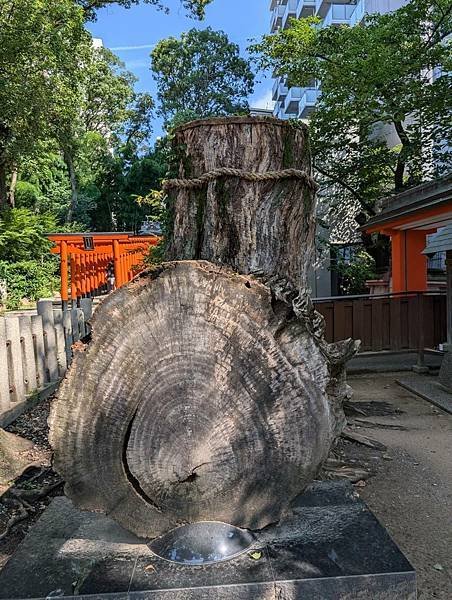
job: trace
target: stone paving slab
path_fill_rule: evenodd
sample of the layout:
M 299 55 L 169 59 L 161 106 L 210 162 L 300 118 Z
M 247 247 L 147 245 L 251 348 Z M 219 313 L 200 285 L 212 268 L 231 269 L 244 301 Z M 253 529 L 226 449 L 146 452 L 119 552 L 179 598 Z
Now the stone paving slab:
M 414 600 L 417 596 L 414 570 L 383 528 L 349 485 L 343 482 L 324 482 L 314 484 L 307 492 L 294 501 L 292 513 L 276 525 L 257 533 L 254 549 L 259 551 L 257 561 L 249 552 L 226 562 L 200 566 L 182 566 L 160 559 L 152 553 L 144 541 L 127 532 L 109 518 L 99 514 L 84 513 L 74 508 L 68 499 L 60 496 L 54 500 L 0 574 L 0 598 L 13 600 L 56 597 L 101 600 L 255 600 L 308 598 L 312 600 Z
M 437 378 L 413 374 L 396 379 L 397 383 L 409 391 L 434 404 L 452 415 L 452 394 L 442 387 Z

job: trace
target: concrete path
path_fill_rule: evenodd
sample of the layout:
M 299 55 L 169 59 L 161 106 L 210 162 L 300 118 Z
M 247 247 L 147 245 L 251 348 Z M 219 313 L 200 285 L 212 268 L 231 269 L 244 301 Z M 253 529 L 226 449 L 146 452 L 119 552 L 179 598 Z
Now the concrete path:
M 404 412 L 399 415 L 368 417 L 368 421 L 392 425 L 401 425 L 404 430 L 393 430 L 380 428 L 362 429 L 363 433 L 385 444 L 388 448 L 387 456 L 394 460 L 378 460 L 377 474 L 367 482 L 366 487 L 360 488 L 359 493 L 380 520 L 415 567 L 418 575 L 419 600 L 452 600 L 452 416 L 417 396 L 412 394 L 395 383 L 400 374 L 357 375 L 348 379 L 355 393 L 354 402 L 387 402 Z

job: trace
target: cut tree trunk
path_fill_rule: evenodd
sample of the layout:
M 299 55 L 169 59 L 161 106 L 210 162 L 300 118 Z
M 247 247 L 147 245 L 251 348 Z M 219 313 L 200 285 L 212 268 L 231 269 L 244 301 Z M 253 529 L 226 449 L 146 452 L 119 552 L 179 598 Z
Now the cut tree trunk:
M 313 309 L 305 284 L 314 238 L 314 198 L 310 179 L 285 179 L 255 183 L 239 177 L 221 177 L 217 182 L 204 185 L 195 193 L 182 185 L 172 195 L 174 226 L 169 241 L 170 257 L 182 260 L 166 262 L 110 295 L 94 313 L 91 340 L 77 349 L 72 366 L 60 389 L 51 414 L 51 442 L 55 451 L 55 466 L 66 482 L 66 494 L 82 509 L 103 511 L 143 538 L 154 537 L 179 524 L 204 520 L 217 520 L 256 530 L 278 520 L 292 501 L 314 478 L 344 424 L 342 401 L 348 395 L 343 364 L 357 349 L 353 341 L 329 345 L 323 340 L 324 321 Z M 311 173 L 306 128 L 294 128 L 274 119 L 232 118 L 185 125 L 176 135 L 177 148 L 184 146 L 178 178 L 198 177 L 215 168 L 232 167 L 251 172 L 281 171 L 288 166 Z M 183 168 L 187 161 L 194 166 L 189 173 Z
M 286 278 L 302 289 L 306 288 L 307 271 L 312 261 L 315 231 L 315 188 L 302 179 L 286 179 L 250 182 L 239 177 L 220 177 L 207 185 L 196 189 L 171 189 L 169 203 L 174 216 L 173 226 L 169 234 L 167 255 L 170 260 L 204 259 L 214 263 L 226 265 L 241 273 L 261 272 Z M 180 128 L 175 135 L 174 152 L 176 159 L 175 170 L 178 178 L 195 178 L 216 168 L 226 167 L 235 168 L 254 173 L 266 173 L 292 168 L 304 171 L 311 178 L 311 160 L 306 127 L 274 119 L 237 117 L 194 122 Z

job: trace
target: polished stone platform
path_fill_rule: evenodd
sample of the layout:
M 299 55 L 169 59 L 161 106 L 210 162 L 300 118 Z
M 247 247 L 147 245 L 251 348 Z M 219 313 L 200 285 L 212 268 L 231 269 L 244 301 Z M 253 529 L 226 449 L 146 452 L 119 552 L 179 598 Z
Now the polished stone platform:
M 296 600 L 414 600 L 416 596 L 415 571 L 384 529 L 348 484 L 337 482 L 314 483 L 310 489 L 294 501 L 292 513 L 276 526 L 272 526 L 258 533 L 254 547 L 246 553 L 229 561 L 200 566 L 183 566 L 166 561 L 153 554 L 146 544 L 105 516 L 80 512 L 64 497 L 56 498 L 0 573 L 0 599 L 17 599 L 72 597 L 96 600 Z

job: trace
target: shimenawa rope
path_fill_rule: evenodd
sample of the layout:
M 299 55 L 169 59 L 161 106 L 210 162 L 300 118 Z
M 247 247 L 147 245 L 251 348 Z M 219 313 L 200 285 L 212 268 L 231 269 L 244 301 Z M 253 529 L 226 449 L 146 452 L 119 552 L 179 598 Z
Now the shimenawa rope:
M 175 188 L 195 189 L 200 187 L 221 177 L 237 177 L 252 182 L 288 179 L 298 179 L 302 180 L 314 191 L 318 189 L 318 185 L 312 177 L 304 171 L 292 168 L 276 171 L 269 171 L 264 173 L 248 171 L 234 168 L 223 167 L 217 168 L 205 173 L 198 178 L 184 179 L 170 179 L 162 181 L 162 187 L 164 191 Z

